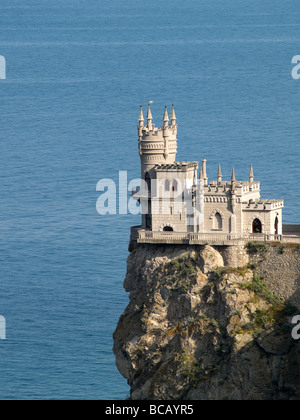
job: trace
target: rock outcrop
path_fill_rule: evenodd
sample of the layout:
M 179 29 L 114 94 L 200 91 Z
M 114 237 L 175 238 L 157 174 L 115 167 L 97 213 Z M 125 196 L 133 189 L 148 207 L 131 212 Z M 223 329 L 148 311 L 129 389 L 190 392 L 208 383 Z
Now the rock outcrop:
M 300 313 L 297 308 L 300 304 L 298 295 L 300 276 L 299 249 L 295 247 L 282 248 L 274 246 L 249 246 L 247 250 L 242 247 L 205 247 L 138 245 L 130 254 L 124 287 L 130 294 L 130 303 L 121 318 L 114 336 L 114 350 L 119 370 L 131 387 L 131 399 L 158 399 L 237 400 L 300 399 L 300 343 L 291 338 L 291 316 Z M 281 275 L 275 270 L 278 265 Z M 285 278 L 286 269 L 289 277 Z

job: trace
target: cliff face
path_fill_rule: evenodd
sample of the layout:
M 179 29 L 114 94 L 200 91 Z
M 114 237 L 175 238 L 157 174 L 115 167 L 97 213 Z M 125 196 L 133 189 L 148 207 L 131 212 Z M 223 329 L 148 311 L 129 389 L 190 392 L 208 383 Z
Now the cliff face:
M 114 348 L 118 369 L 131 385 L 131 399 L 197 399 L 201 400 L 244 399 L 300 399 L 300 343 L 291 338 L 291 316 L 300 313 L 294 305 L 300 306 L 298 291 L 300 279 L 299 249 L 291 247 L 286 248 L 254 245 L 248 247 L 248 253 L 244 248 L 232 247 L 215 249 L 209 246 L 199 247 L 141 245 L 135 248 L 129 256 L 127 275 L 124 284 L 126 291 L 130 293 L 130 303 L 121 318 L 114 336 Z

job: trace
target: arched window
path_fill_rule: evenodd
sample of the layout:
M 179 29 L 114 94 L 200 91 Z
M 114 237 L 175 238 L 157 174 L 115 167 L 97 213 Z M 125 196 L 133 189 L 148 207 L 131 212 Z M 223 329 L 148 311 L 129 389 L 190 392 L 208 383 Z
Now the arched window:
M 221 230 L 222 230 L 223 226 L 223 222 L 221 214 L 217 212 L 215 215 L 214 222 L 214 229 Z
M 172 227 L 168 226 L 164 227 L 163 231 L 166 232 L 173 232 L 174 231 Z
M 257 218 L 253 221 L 253 233 L 256 234 L 261 234 L 262 232 L 262 225 L 261 221 Z
M 177 192 L 178 190 L 178 182 L 175 180 L 173 180 L 172 186 L 172 190 L 173 192 Z
M 165 191 L 170 191 L 170 184 L 169 180 L 166 179 L 165 184 Z

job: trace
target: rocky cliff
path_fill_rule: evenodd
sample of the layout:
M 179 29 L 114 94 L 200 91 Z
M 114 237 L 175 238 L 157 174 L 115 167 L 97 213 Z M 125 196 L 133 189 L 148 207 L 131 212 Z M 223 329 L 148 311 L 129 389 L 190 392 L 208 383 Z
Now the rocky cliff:
M 130 303 L 121 317 L 114 336 L 114 348 L 118 369 L 131 385 L 131 399 L 261 400 L 274 399 L 300 399 L 300 342 L 291 338 L 291 317 L 299 313 L 300 268 L 299 247 L 258 244 L 248 244 L 247 248 L 239 247 L 203 247 L 139 245 L 131 253 L 128 260 L 128 268 L 124 286 L 130 294 Z

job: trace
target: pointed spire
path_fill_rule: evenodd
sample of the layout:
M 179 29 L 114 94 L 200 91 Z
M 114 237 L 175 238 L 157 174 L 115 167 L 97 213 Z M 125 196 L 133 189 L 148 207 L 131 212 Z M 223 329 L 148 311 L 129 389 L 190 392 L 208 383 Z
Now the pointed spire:
M 254 175 L 253 166 L 251 163 L 249 178 L 250 183 L 252 183 L 254 180 Z
M 150 103 L 149 101 L 148 107 L 147 122 L 147 126 L 150 131 L 153 127 L 153 123 L 152 125 L 153 119 L 151 109 Z
M 176 124 L 176 119 L 177 121 L 175 111 L 174 105 L 173 103 L 172 107 L 171 122 L 172 126 L 175 126 Z
M 168 127 L 169 119 L 168 111 L 167 110 L 167 106 L 165 106 L 164 119 L 163 118 L 164 126 L 164 127 Z
M 236 182 L 235 170 L 233 167 L 231 180 L 232 184 L 234 182 Z
M 223 182 L 222 181 L 223 176 L 222 173 L 221 169 L 221 165 L 219 163 L 218 172 L 218 176 L 217 174 L 218 182 L 219 183 Z
M 140 107 L 139 122 L 139 126 L 142 127 L 144 126 L 144 119 L 142 105 Z
M 152 122 L 153 119 L 151 109 L 150 102 L 148 105 L 148 111 L 147 118 L 148 122 L 150 119 Z

